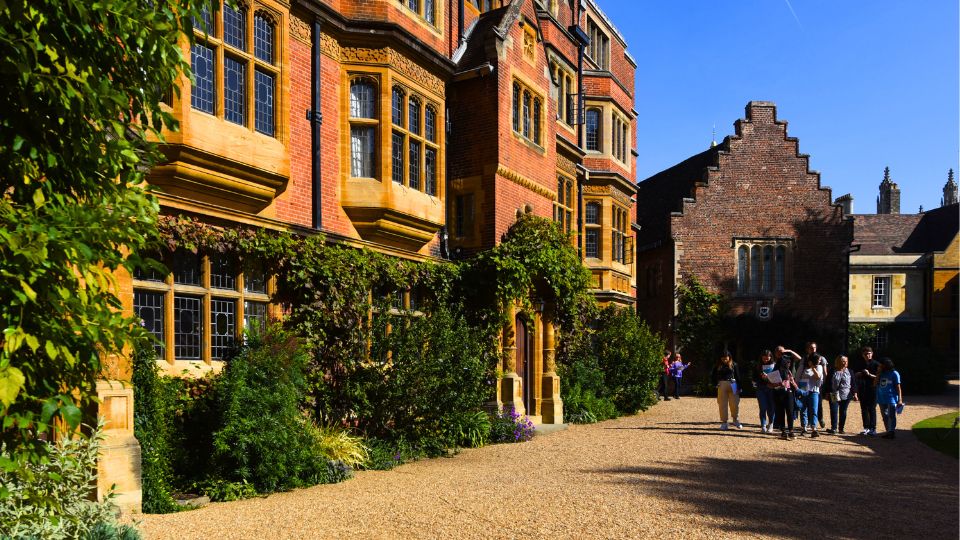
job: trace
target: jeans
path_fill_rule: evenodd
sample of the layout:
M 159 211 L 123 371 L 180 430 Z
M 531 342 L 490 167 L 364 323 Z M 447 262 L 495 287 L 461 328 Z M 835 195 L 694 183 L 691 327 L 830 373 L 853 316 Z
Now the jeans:
M 831 429 L 843 431 L 844 429 L 847 415 L 847 411 L 850 401 L 849 396 L 848 399 L 830 402 L 830 409 Z
M 774 390 L 765 386 L 759 386 L 757 389 L 757 396 L 759 408 L 759 413 L 760 425 L 762 427 L 768 424 L 773 424 L 775 415 Z
M 679 400 L 679 392 L 681 384 L 681 377 L 673 377 L 674 385 L 674 397 Z
M 880 404 L 880 410 L 883 422 L 887 432 L 894 432 L 896 429 L 897 417 L 896 410 L 897 404 Z
M 670 376 L 667 374 L 663 374 L 659 386 L 658 391 L 664 398 L 668 398 Z
M 776 390 L 772 392 L 775 409 L 774 428 L 784 431 L 788 425 L 790 431 L 793 431 L 794 423 L 794 395 L 792 391 L 780 390 Z
M 869 388 L 868 390 L 860 392 L 859 396 L 863 427 L 866 430 L 875 430 L 877 423 L 877 405 L 875 395 L 872 388 Z
M 807 415 L 807 421 L 805 425 L 809 425 L 812 429 L 816 431 L 818 419 L 818 412 L 820 400 L 820 396 L 819 392 L 813 391 L 808 391 L 804 399 L 804 408 Z

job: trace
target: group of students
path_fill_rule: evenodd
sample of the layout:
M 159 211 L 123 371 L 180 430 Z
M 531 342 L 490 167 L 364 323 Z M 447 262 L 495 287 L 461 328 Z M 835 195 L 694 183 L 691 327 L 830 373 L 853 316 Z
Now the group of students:
M 711 373 L 711 381 L 716 388 L 722 430 L 728 430 L 731 424 L 738 429 L 743 428 L 739 418 L 739 398 L 745 383 L 755 386 L 760 413 L 760 426 L 763 433 L 779 432 L 782 439 L 795 439 L 795 421 L 799 418 L 801 436 L 819 437 L 819 430 L 825 427 L 822 400 L 829 400 L 830 428 L 825 431 L 831 434 L 845 434 L 848 405 L 852 400 L 860 403 L 863 428 L 859 435 L 877 436 L 877 409 L 878 405 L 886 431 L 881 437 L 895 439 L 896 417 L 904 408 L 900 376 L 890 358 L 874 361 L 872 347 L 862 347 L 858 364 L 851 369 L 847 356 L 837 355 L 832 365 L 818 352 L 816 342 L 807 342 L 804 356 L 778 345 L 775 354 L 768 350 L 761 351 L 759 363 L 748 380 L 727 350 L 722 353 Z M 683 364 L 679 354 L 673 354 L 670 363 L 666 357 L 663 363 L 675 379 L 675 396 L 684 369 L 691 364 Z

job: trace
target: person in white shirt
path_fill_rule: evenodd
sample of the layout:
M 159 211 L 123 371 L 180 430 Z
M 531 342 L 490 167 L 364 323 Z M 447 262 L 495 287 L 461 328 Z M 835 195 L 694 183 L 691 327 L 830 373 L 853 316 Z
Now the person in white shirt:
M 806 414 L 806 418 L 801 417 L 801 423 L 805 425 L 804 432 L 806 432 L 806 428 L 810 427 L 810 435 L 813 439 L 819 436 L 817 429 L 818 419 L 817 414 L 820 402 L 820 389 L 824 381 L 825 373 L 823 366 L 819 362 L 820 356 L 814 353 L 807 356 L 804 368 L 800 373 L 798 379 L 798 383 L 801 388 L 805 390 L 804 399 L 804 414 Z

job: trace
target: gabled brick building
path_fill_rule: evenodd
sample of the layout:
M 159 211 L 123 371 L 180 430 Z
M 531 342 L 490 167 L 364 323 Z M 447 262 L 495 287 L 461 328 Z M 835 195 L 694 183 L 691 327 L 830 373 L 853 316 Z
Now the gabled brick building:
M 553 218 L 568 230 L 594 275 L 594 288 L 601 302 L 634 303 L 633 206 L 635 168 L 633 86 L 635 65 L 620 34 L 592 0 L 254 0 L 222 5 L 196 22 L 195 43 L 183 45 L 195 73 L 194 84 L 184 77 L 169 103 L 183 130 L 168 136 L 164 149 L 169 161 L 153 170 L 150 181 L 159 188 L 162 214 L 190 216 L 218 227 L 241 225 L 327 235 L 328 240 L 415 260 L 464 257 L 495 245 L 521 211 Z M 241 271 L 234 254 L 176 252 L 163 255 L 172 272 L 166 276 L 140 275 L 121 279 L 121 298 L 157 338 L 161 366 L 172 374 L 217 370 L 226 351 L 246 326 L 260 323 L 277 308 L 269 303 L 273 285 L 267 276 Z M 563 422 L 558 379 L 553 367 L 553 328 L 548 306 L 533 313 L 516 313 L 502 345 L 510 351 L 498 399 L 546 423 Z M 136 453 L 129 420 L 117 417 L 107 429 L 124 432 L 123 442 L 110 451 L 121 457 Z M 129 390 L 123 390 L 124 406 L 115 410 L 131 411 Z
M 726 137 L 723 142 L 639 183 L 637 199 L 638 243 L 638 311 L 671 341 L 676 310 L 675 287 L 694 276 L 710 291 L 722 294 L 727 302 L 728 333 L 732 340 L 726 344 L 740 359 L 753 361 L 756 351 L 783 342 L 800 347 L 794 340 L 814 339 L 822 342 L 824 351 L 839 351 L 846 322 L 847 255 L 852 236 L 851 223 L 843 217 L 841 207 L 831 204 L 830 189 L 821 187 L 819 173 L 809 170 L 809 157 L 799 153 L 798 140 L 787 135 L 786 122 L 778 121 L 774 103 L 754 101 L 746 105 L 746 118 L 735 122 L 735 135 Z M 701 366 L 712 364 L 712 359 L 696 359 Z

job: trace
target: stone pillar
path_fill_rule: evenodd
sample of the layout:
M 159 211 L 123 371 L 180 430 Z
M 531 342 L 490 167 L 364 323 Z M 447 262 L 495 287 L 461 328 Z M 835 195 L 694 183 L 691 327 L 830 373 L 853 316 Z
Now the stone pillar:
M 104 420 L 104 439 L 101 444 L 98 462 L 97 497 L 100 501 L 109 491 L 111 486 L 115 486 L 116 497 L 113 501 L 124 514 L 140 513 L 142 499 L 141 476 L 141 450 L 133 430 L 133 413 L 134 393 L 131 384 L 113 380 L 99 380 L 97 384 L 97 394 L 100 401 L 98 408 L 98 416 Z
M 560 377 L 556 374 L 555 355 L 555 326 L 552 318 L 543 316 L 543 375 L 541 379 L 541 412 L 543 424 L 563 424 L 563 405 L 560 394 Z
M 499 395 L 502 407 L 507 410 L 512 407 L 518 414 L 525 415 L 526 411 L 523 402 L 522 378 L 516 373 L 516 307 L 512 303 L 506 309 L 508 322 L 503 331 L 503 376 L 500 381 Z

